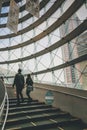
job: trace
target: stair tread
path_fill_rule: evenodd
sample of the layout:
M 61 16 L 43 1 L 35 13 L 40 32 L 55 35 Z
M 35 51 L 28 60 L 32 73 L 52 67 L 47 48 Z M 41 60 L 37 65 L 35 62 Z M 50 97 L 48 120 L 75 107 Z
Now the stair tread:
M 44 119 L 49 118 L 47 119 L 52 118 L 58 117 L 61 118 L 65 117 L 64 118 L 66 117 L 64 116 L 71 116 L 67 113 L 58 113 L 60 114 L 56 113 L 51 113 L 49 114 L 44 113 L 36 115 L 31 116 L 33 115 L 29 116 L 31 115 L 27 116 L 26 116 L 23 118 L 17 119 L 19 118 L 15 119 L 12 119 L 7 121 L 6 124 L 16 123 L 20 123 L 20 124 L 24 122 L 22 121 L 28 121 L 26 120 L 30 121 L 33 120 L 33 121 L 42 119 L 46 118 Z
M 27 99 L 25 99 L 25 101 L 18 106 L 16 104 L 16 99 L 9 99 L 10 102 L 9 107 L 9 111 L 6 124 L 5 126 L 5 130 L 36 130 L 54 130 L 84 130 L 82 129 L 86 127 L 82 127 L 81 120 L 77 118 L 70 115 L 70 114 L 52 106 L 44 103 L 45 102 L 39 102 L 36 100 L 30 101 L 32 102 L 27 103 Z M 4 112 L 6 111 L 5 109 Z M 4 114 L 3 115 L 4 117 Z M 71 129 L 72 128 L 74 129 Z
M 41 108 L 51 108 L 51 105 L 42 104 L 38 104 L 38 105 L 33 104 L 31 105 L 23 106 L 19 107 L 9 108 L 9 113 L 11 113 L 12 111 L 12 113 L 16 111 L 16 112 L 20 112 L 26 110 L 31 110 Z M 6 110 L 6 109 L 5 108 L 5 110 Z
M 39 114 L 38 112 L 38 114 L 36 113 L 27 115 L 31 118 L 36 117 L 38 117 L 40 115 L 52 115 L 57 114 L 55 115 L 59 114 L 57 115 L 62 114 L 66 114 L 62 112 L 60 113 L 56 112 L 58 111 L 52 111 L 54 112 L 50 111 L 52 112 L 48 111 L 50 112 L 46 113 L 43 112 Z M 12 119 L 13 118 L 9 119 L 8 120 L 8 121 L 12 121 L 12 120 L 16 121 L 14 120 L 20 120 L 26 118 L 26 114 L 25 116 L 19 117 Z
M 44 108 L 42 109 L 31 110 L 27 111 L 29 110 L 25 111 L 23 111 L 12 113 L 8 113 L 8 118 L 9 116 L 14 117 L 15 115 L 15 117 L 19 115 L 22 116 L 22 115 L 26 115 L 31 113 L 32 114 L 37 113 L 41 113 L 45 111 L 57 110 L 59 109 L 53 108 Z
M 27 104 L 27 106 L 15 107 L 17 108 L 15 109 L 19 109 L 27 107 L 31 107 L 42 106 L 50 106 L 51 108 L 51 105 L 42 104 L 38 103 L 39 104 Z M 15 108 L 9 108 L 9 110 L 14 110 Z
M 21 102 L 19 107 L 24 106 L 31 104 L 31 105 L 34 104 L 44 104 L 46 103 L 42 102 L 30 101 L 31 102 L 26 103 L 28 102 L 22 102 L 24 103 Z M 17 106 L 17 102 L 14 103 L 13 101 L 10 105 L 9 103 L 9 106 L 10 108 L 15 107 Z M 6 108 L 6 105 L 5 106 Z
M 69 121 L 70 123 L 70 120 L 69 119 L 65 119 L 62 121 L 56 121 L 58 122 L 54 121 L 50 120 L 52 119 L 47 120 L 49 119 L 46 120 L 42 120 L 34 122 L 30 122 L 22 124 L 21 123 L 21 128 L 19 123 L 19 126 L 18 124 L 16 130 L 18 128 L 20 130 L 21 129 L 25 129 L 26 130 L 28 128 L 32 128 L 37 127 L 38 128 L 40 126 L 44 126 L 45 127 L 47 125 L 56 125 L 56 126 L 62 123 L 65 123 Z M 11 129 L 15 130 L 15 126 L 17 125 L 13 125 L 13 127 L 11 127 Z M 6 130 L 10 130 L 10 128 L 9 126 Z M 75 121 L 77 121 L 76 119 Z M 54 119 L 53 118 L 53 120 L 54 120 Z

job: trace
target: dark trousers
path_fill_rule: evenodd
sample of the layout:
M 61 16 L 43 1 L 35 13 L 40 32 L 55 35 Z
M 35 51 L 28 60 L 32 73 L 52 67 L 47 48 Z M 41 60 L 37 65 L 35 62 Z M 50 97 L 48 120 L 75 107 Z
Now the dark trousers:
M 24 97 L 23 99 L 22 89 L 20 89 L 16 88 L 16 90 L 17 96 L 16 94 L 17 98 L 17 103 L 20 103 L 20 96 L 23 103 Z
M 27 91 L 26 89 L 26 95 L 28 96 L 28 100 L 29 100 L 33 99 L 30 97 L 30 92 L 32 91 Z

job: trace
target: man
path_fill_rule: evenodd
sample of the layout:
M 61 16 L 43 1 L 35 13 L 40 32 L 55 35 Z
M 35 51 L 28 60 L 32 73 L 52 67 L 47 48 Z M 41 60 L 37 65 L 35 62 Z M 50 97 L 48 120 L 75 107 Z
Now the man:
M 24 77 L 21 73 L 21 69 L 18 69 L 18 73 L 16 74 L 14 80 L 13 87 L 13 89 L 15 84 L 16 88 L 16 92 L 17 100 L 17 105 L 21 104 L 20 103 L 20 96 L 23 103 L 24 99 L 23 96 L 22 91 L 24 87 Z

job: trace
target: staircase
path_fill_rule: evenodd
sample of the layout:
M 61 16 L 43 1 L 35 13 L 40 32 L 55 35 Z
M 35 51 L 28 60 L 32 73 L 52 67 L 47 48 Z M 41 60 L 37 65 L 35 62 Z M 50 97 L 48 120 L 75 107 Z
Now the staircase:
M 16 100 L 14 97 L 13 99 L 9 99 L 9 111 L 6 124 L 5 126 L 5 130 L 81 130 L 86 129 L 86 125 L 79 119 L 71 116 L 69 113 L 61 111 L 60 109 L 52 107 L 51 105 L 48 105 L 43 102 L 39 102 L 36 100 L 30 101 L 32 102 L 27 102 L 27 99 L 25 98 L 23 103 L 21 103 L 18 107 L 16 104 Z M 5 109 L 4 111 L 6 111 Z M 3 115 L 4 117 L 4 114 Z

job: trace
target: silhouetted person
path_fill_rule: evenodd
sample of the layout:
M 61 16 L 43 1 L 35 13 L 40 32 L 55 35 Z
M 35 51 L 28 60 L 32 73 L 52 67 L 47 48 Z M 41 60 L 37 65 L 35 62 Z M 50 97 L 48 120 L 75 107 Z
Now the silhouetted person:
M 16 74 L 14 80 L 13 87 L 13 89 L 15 84 L 16 88 L 16 92 L 17 100 L 17 105 L 21 104 L 20 103 L 20 96 L 23 103 L 24 99 L 23 96 L 22 91 L 24 87 L 24 77 L 21 73 L 21 69 L 18 69 L 18 73 Z
M 33 81 L 30 74 L 28 74 L 26 80 L 26 94 L 28 97 L 28 101 L 31 101 L 32 99 L 30 96 L 30 92 L 33 91 Z
M 4 77 L 2 75 L 0 78 L 4 84 Z

